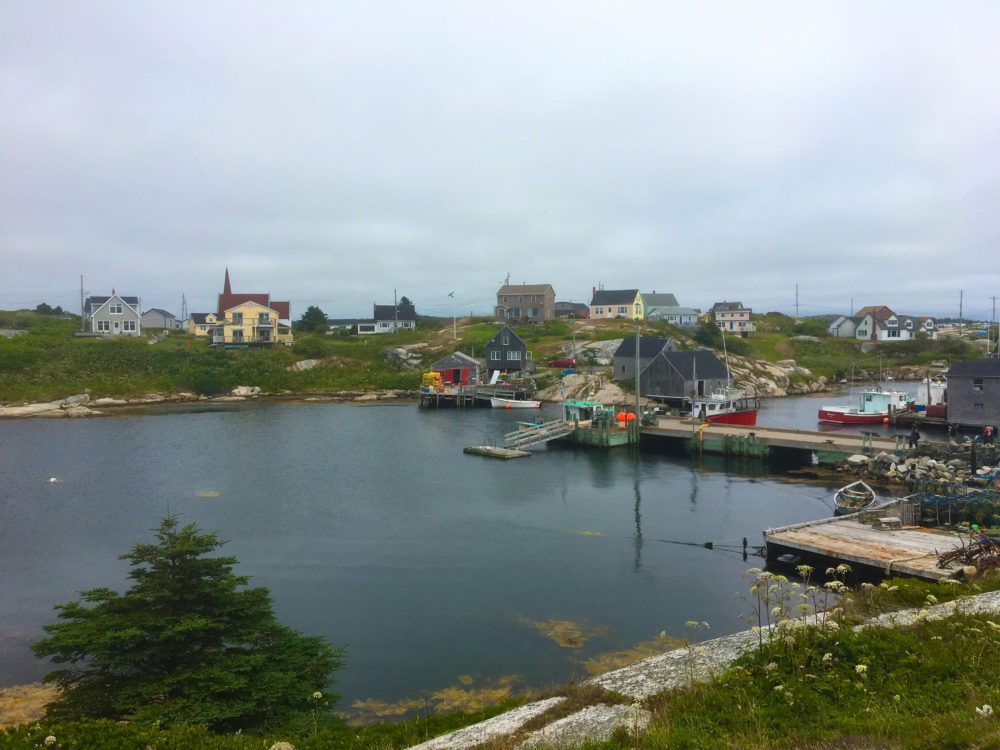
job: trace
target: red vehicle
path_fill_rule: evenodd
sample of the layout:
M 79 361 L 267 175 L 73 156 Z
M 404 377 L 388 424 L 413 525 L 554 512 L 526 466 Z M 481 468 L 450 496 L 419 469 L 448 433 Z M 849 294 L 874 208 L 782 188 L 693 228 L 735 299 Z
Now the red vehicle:
M 551 367 L 560 367 L 564 368 L 571 367 L 576 367 L 577 363 L 574 358 L 569 357 L 567 358 L 561 358 L 550 360 L 548 364 Z

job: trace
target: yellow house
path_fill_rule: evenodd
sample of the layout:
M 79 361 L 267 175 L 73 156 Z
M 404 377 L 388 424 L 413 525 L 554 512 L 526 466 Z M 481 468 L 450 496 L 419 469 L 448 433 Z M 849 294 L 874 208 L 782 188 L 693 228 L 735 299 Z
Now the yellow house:
M 217 320 L 212 332 L 213 343 L 239 345 L 243 344 L 254 345 L 272 345 L 282 343 L 291 344 L 293 339 L 290 326 L 281 322 L 278 311 L 252 300 L 248 300 L 224 310 L 222 318 Z
M 618 290 L 594 289 L 590 309 L 590 319 L 601 318 L 630 318 L 638 320 L 644 319 L 645 307 L 642 297 L 638 289 Z
M 218 319 L 215 313 L 191 313 L 187 321 L 187 325 L 186 332 L 191 335 L 209 337 L 216 324 Z

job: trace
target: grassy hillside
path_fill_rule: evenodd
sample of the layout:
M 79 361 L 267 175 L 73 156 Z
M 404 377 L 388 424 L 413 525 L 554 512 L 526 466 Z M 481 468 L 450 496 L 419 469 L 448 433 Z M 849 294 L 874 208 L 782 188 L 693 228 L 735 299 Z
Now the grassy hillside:
M 223 394 L 239 385 L 256 385 L 269 392 L 301 392 L 417 388 L 421 371 L 387 362 L 383 354 L 386 349 L 424 342 L 424 366 L 455 350 L 481 357 L 486 344 L 499 328 L 496 322 L 484 318 L 459 321 L 456 338 L 451 325 L 382 336 L 297 335 L 295 345 L 267 350 L 222 350 L 210 348 L 205 339 L 174 333 L 153 344 L 146 337 L 76 338 L 77 322 L 22 311 L 0 314 L 0 328 L 20 328 L 27 332 L 10 338 L 0 337 L 0 402 L 43 401 L 89 391 L 92 397 L 129 397 L 155 391 L 164 394 L 186 391 L 207 395 Z M 978 352 L 969 342 L 953 339 L 938 341 L 923 340 L 881 345 L 870 354 L 862 354 L 858 342 L 815 336 L 816 326 L 771 313 L 761 317 L 761 333 L 748 339 L 726 339 L 731 353 L 772 361 L 790 359 L 820 375 L 839 378 L 850 374 L 853 362 L 874 371 L 880 366 L 926 365 L 934 361 L 978 357 Z M 575 336 L 576 344 L 632 336 L 636 331 L 634 321 L 622 320 L 551 321 L 543 325 L 514 326 L 541 368 L 550 359 L 566 355 Z M 692 334 L 661 323 L 642 323 L 642 335 L 674 336 L 684 347 L 697 345 L 686 336 Z M 321 365 L 305 372 L 291 372 L 289 366 L 301 359 L 318 359 Z

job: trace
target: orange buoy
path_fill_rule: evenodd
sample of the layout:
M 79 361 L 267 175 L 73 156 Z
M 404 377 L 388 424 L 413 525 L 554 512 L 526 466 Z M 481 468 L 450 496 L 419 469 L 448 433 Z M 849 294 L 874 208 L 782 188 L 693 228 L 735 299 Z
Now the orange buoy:
M 888 425 L 890 422 L 889 417 L 887 416 L 885 417 L 884 417 L 882 421 L 884 425 Z
M 506 403 L 504 408 L 506 409 L 510 409 L 511 407 L 512 406 L 508 403 Z

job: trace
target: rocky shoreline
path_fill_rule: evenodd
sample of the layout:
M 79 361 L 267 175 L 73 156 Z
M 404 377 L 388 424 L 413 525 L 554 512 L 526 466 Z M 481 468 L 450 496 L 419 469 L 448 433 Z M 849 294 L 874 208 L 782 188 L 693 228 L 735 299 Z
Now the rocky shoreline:
M 162 405 L 182 405 L 224 403 L 282 401 L 352 403 L 366 403 L 407 400 L 416 398 L 416 391 L 404 390 L 304 392 L 281 391 L 277 393 L 265 392 L 256 386 L 237 386 L 229 394 L 211 397 L 185 392 L 169 395 L 150 393 L 126 399 L 104 398 L 91 399 L 89 394 L 78 394 L 54 401 L 15 405 L 0 405 L 0 418 L 16 419 L 23 418 L 78 418 L 106 416 L 123 410 Z
M 854 475 L 873 483 L 908 487 L 912 492 L 938 490 L 945 492 L 958 486 L 964 487 L 968 483 L 991 472 L 992 468 L 997 466 L 1000 453 L 995 445 L 985 445 L 971 442 L 951 443 L 922 441 L 918 448 L 903 457 L 897 453 L 880 452 L 874 455 L 857 454 L 849 457 L 838 465 L 838 471 Z

